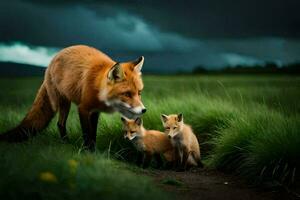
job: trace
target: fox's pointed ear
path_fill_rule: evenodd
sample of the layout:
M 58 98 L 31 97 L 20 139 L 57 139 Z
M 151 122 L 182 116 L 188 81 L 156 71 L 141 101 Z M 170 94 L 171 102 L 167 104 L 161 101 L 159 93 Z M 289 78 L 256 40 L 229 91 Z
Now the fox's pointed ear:
M 135 123 L 140 126 L 141 124 L 142 126 L 142 119 L 139 117 L 135 119 Z
M 134 71 L 137 71 L 135 72 L 141 73 L 142 68 L 144 63 L 144 58 L 142 55 L 141 57 L 134 61 L 133 60 L 134 66 Z
M 164 124 L 167 120 L 168 118 L 168 116 L 164 114 L 161 114 L 161 119 Z
M 181 113 L 179 114 L 178 115 L 178 122 L 184 121 L 183 120 L 183 114 Z
M 110 70 L 108 74 L 108 79 L 111 81 L 119 81 L 123 80 L 124 76 L 124 73 L 122 67 L 119 63 L 116 63 Z

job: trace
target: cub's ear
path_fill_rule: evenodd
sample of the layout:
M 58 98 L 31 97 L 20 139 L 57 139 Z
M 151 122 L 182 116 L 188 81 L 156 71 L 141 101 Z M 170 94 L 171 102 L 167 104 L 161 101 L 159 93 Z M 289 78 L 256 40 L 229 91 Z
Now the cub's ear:
M 168 116 L 164 114 L 161 114 L 161 119 L 164 124 L 168 119 Z
M 126 118 L 122 117 L 121 116 L 121 120 L 124 124 L 125 123 L 127 122 Z
M 144 57 L 142 56 L 137 59 L 138 60 L 133 61 L 134 67 L 134 71 L 139 72 L 137 73 L 141 73 L 141 72 L 144 62 Z
M 110 70 L 108 74 L 108 79 L 111 81 L 119 81 L 123 80 L 124 76 L 124 73 L 122 67 L 119 63 L 116 63 Z
M 184 121 L 183 120 L 183 114 L 181 113 L 179 114 L 178 115 L 178 122 Z
M 140 126 L 141 124 L 142 126 L 142 119 L 139 117 L 135 119 L 135 123 Z

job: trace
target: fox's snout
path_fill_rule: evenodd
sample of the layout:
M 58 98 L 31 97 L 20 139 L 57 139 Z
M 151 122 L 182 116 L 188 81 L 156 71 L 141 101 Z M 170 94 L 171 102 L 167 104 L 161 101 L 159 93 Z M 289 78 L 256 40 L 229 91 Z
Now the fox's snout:
M 168 133 L 168 135 L 167 135 L 169 139 L 174 139 L 177 135 L 179 133 L 175 132 L 170 132 L 172 133 Z
M 125 135 L 124 138 L 125 139 L 130 141 L 136 138 L 137 136 L 136 132 L 135 134 L 131 135 Z
M 142 105 L 140 106 L 135 107 L 131 108 L 130 106 L 130 110 L 135 113 L 138 114 L 143 114 L 148 110 L 143 106 L 145 105 Z
M 147 110 L 142 103 L 142 102 L 137 106 L 135 106 L 135 107 L 131 105 L 126 102 L 119 100 L 114 100 L 112 101 L 108 101 L 107 100 L 106 105 L 113 107 L 116 110 L 120 112 L 121 114 L 127 118 L 131 119 L 135 119 L 135 118 L 139 117 L 147 111 Z
M 172 139 L 174 137 L 173 133 L 170 133 L 167 135 L 169 139 Z
M 133 107 L 128 104 L 127 104 L 123 102 L 123 106 L 117 110 L 119 110 L 119 112 L 120 112 L 125 116 L 130 119 L 135 119 L 133 118 L 139 117 L 147 111 L 147 109 L 145 108 L 143 104 L 142 104 L 139 106 Z

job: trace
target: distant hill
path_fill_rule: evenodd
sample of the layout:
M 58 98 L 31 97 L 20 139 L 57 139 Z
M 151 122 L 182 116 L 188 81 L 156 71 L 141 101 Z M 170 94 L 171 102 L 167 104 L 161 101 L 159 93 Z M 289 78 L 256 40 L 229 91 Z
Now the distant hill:
M 0 77 L 18 77 L 39 76 L 43 76 L 46 68 L 44 67 L 40 67 L 26 64 L 22 64 L 9 62 L 0 62 Z

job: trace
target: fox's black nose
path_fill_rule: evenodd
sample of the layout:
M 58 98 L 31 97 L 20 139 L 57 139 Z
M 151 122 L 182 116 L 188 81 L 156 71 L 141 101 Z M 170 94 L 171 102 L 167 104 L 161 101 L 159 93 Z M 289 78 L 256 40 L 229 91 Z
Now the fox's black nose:
M 172 136 L 168 135 L 169 138 L 172 138 L 170 137 Z
M 142 113 L 144 113 L 148 110 L 145 108 L 144 108 L 142 109 Z

